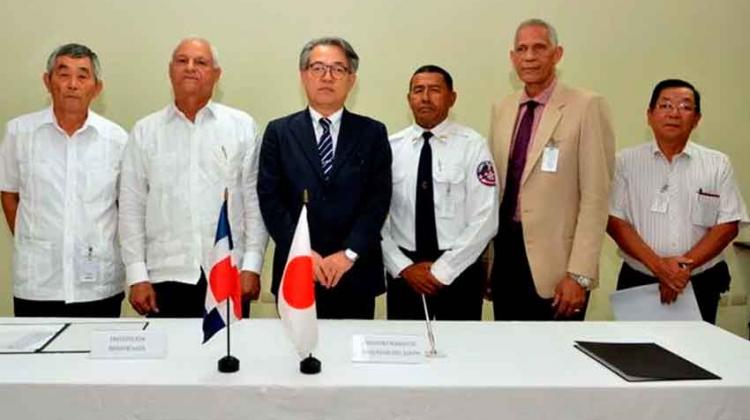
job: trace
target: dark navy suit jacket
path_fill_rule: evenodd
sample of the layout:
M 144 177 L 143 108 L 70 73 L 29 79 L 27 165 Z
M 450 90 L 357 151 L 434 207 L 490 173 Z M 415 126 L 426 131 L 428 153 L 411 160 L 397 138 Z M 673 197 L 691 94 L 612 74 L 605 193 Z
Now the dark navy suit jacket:
M 277 246 L 274 255 L 272 292 L 277 293 L 294 232 L 303 203 L 303 191 L 308 190 L 308 216 L 312 248 L 323 257 L 348 248 L 357 253 L 359 257 L 353 266 L 342 278 L 337 286 L 343 292 L 375 296 L 385 292 L 384 272 L 380 242 L 380 232 L 389 209 L 392 188 L 391 167 L 391 152 L 385 126 L 380 122 L 344 110 L 329 180 L 324 179 L 310 112 L 306 109 L 270 122 L 265 131 L 261 147 L 257 187 L 261 212 L 268 231 Z

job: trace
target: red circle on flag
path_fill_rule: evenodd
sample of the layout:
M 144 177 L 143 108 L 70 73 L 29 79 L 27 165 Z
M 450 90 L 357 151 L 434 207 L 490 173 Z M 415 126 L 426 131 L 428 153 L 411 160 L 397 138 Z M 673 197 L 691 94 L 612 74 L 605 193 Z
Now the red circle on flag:
M 296 309 L 305 309 L 313 305 L 315 301 L 313 278 L 313 265 L 311 256 L 297 256 L 290 261 L 285 269 L 282 293 L 288 305 Z

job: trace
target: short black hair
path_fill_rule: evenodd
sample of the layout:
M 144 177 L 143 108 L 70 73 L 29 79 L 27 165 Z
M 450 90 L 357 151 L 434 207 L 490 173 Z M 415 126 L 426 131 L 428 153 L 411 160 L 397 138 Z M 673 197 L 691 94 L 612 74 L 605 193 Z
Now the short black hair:
M 694 93 L 695 109 L 696 113 L 701 114 L 701 103 L 700 94 L 696 88 L 689 82 L 679 79 L 666 79 L 657 83 L 652 92 L 649 104 L 649 110 L 653 110 L 660 95 L 663 90 L 671 88 L 688 88 Z
M 451 76 L 448 71 L 439 66 L 431 64 L 423 65 L 416 69 L 412 76 L 412 80 L 415 75 L 422 73 L 437 73 L 441 74 L 449 90 L 453 92 L 453 80 Z M 410 78 L 409 86 L 409 90 L 411 90 L 411 80 Z

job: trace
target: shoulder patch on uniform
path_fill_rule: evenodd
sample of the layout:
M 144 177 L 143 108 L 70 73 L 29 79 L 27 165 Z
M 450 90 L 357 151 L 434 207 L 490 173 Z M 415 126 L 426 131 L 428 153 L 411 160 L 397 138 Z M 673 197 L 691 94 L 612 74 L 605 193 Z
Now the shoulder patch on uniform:
M 477 177 L 480 183 L 487 186 L 496 186 L 496 178 L 493 166 L 491 161 L 487 160 L 479 163 L 476 170 Z

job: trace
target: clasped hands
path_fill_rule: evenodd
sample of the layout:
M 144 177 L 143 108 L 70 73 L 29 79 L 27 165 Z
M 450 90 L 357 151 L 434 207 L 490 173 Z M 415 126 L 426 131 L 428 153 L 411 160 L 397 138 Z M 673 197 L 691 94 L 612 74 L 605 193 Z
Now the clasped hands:
M 324 257 L 312 250 L 312 254 L 315 280 L 320 283 L 323 287 L 330 289 L 336 286 L 343 276 L 354 264 L 346 255 L 343 249 L 342 250 Z
M 676 257 L 665 257 L 660 259 L 653 271 L 655 275 L 659 280 L 659 286 L 661 302 L 668 304 L 674 302 L 689 282 L 694 261 L 689 258 L 678 256 Z

